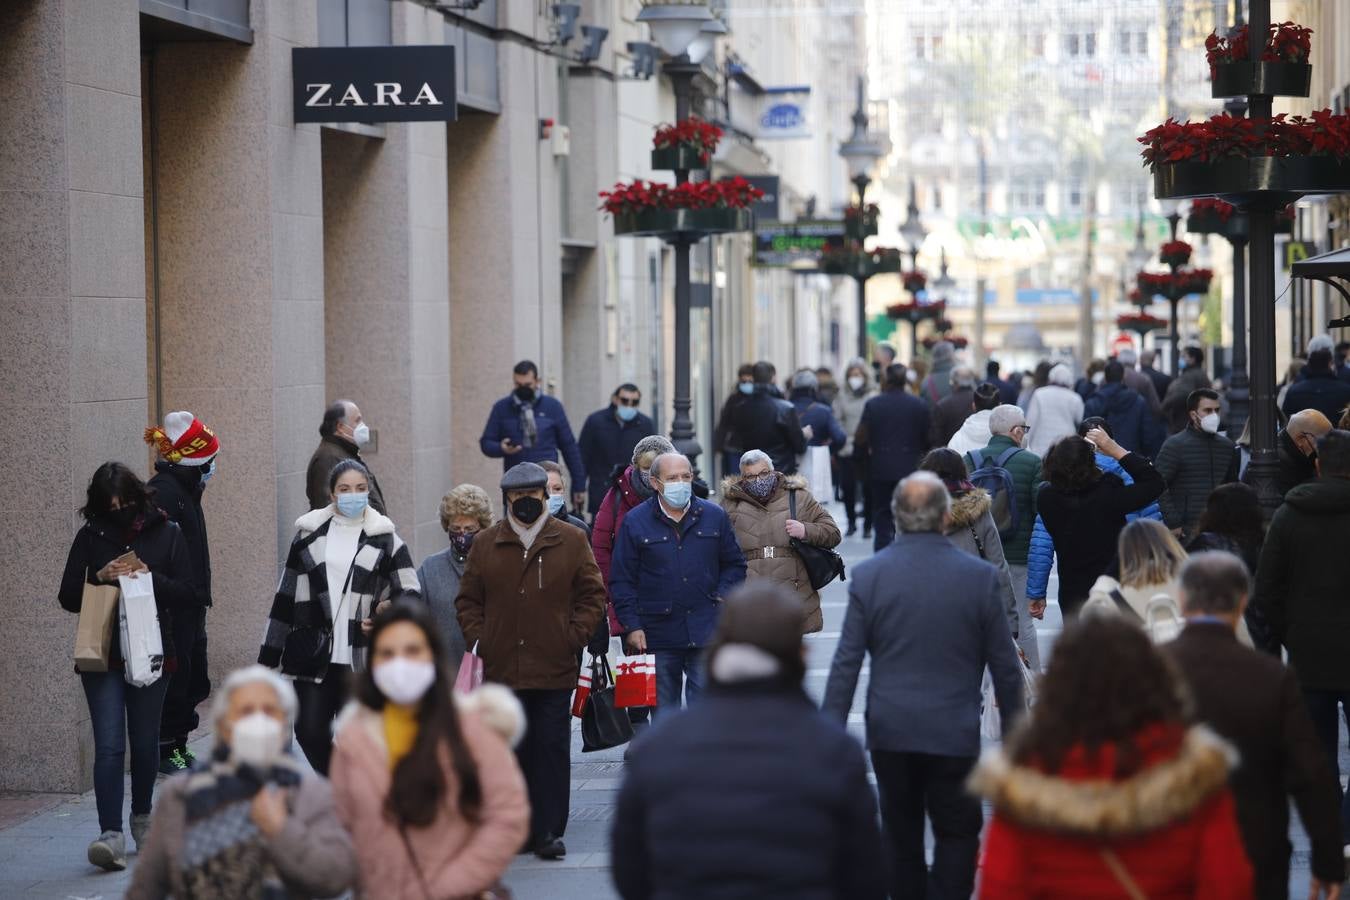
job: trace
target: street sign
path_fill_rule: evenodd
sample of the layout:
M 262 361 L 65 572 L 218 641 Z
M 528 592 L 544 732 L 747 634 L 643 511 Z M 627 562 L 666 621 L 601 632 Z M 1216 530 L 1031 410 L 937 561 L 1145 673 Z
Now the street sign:
M 294 122 L 301 123 L 428 121 L 453 121 L 458 117 L 455 78 L 455 47 L 446 45 L 424 46 L 344 47 L 295 47 L 292 51 Z
M 818 262 L 821 252 L 828 246 L 842 245 L 846 234 L 844 221 L 840 220 L 799 221 L 791 224 L 769 223 L 758 224 L 755 231 L 756 242 L 755 265 L 766 267 L 811 267 Z

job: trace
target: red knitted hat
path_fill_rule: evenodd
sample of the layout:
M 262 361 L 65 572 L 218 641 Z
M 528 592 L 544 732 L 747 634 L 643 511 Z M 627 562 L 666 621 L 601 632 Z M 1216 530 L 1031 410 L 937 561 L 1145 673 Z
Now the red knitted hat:
M 213 431 L 187 411 L 179 411 L 166 414 L 163 428 L 157 427 L 147 428 L 143 436 L 146 443 L 155 446 L 161 456 L 170 463 L 188 466 L 203 466 L 219 452 L 219 443 Z

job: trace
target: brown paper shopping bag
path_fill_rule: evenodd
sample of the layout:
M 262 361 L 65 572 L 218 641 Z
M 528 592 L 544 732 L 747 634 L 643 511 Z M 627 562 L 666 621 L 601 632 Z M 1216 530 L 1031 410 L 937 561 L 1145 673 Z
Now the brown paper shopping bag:
M 118 602 L 120 591 L 117 586 L 85 583 L 77 629 L 74 657 L 76 668 L 82 672 L 105 672 L 109 670 L 113 629 L 118 623 Z

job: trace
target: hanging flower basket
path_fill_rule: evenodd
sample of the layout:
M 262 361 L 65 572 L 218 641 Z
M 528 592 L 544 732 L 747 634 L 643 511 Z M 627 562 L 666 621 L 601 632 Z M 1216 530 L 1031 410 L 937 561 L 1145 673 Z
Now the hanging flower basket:
M 1186 265 L 1190 260 L 1193 250 L 1192 246 L 1184 241 L 1169 241 L 1161 246 L 1159 259 L 1162 263 L 1175 269 Z
M 1224 237 L 1230 232 L 1235 217 L 1245 220 L 1245 216 L 1239 213 L 1235 207 L 1225 201 L 1212 198 L 1201 198 L 1191 202 L 1185 229 L 1192 234 L 1216 234 Z
M 1213 276 L 1212 269 L 1184 269 L 1173 272 L 1161 273 L 1140 272 L 1137 276 L 1138 289 L 1140 296 L 1150 298 L 1158 296 L 1173 302 L 1178 301 L 1190 295 L 1207 293 Z
M 662 126 L 655 132 L 651 157 L 652 168 L 658 170 L 686 170 L 706 168 L 723 134 L 722 128 L 692 116 L 672 125 Z
M 921 341 L 922 346 L 927 350 L 931 351 L 937 344 L 945 341 L 952 344 L 955 349 L 961 350 L 966 349 L 969 345 L 969 339 L 964 336 L 959 335 L 937 334 L 925 336 Z
M 925 272 L 917 270 L 912 270 L 902 274 L 902 283 L 904 290 L 912 294 L 925 290 L 927 281 Z
M 1116 317 L 1116 323 L 1119 329 L 1137 332 L 1141 338 L 1146 334 L 1152 331 L 1168 327 L 1168 321 L 1145 313 L 1127 314 Z
M 740 231 L 748 231 L 751 227 L 751 216 L 748 209 L 723 207 L 706 209 L 674 209 L 652 208 L 616 213 L 613 218 L 615 235 L 678 237 L 684 235 L 708 235 Z
M 878 274 L 892 274 L 900 272 L 902 259 L 900 251 L 894 248 L 876 248 L 870 251 L 863 251 L 859 257 L 863 265 L 863 270 L 867 277 Z
M 1249 204 L 1262 199 L 1262 195 L 1275 195 L 1271 199 L 1282 206 L 1294 198 L 1310 194 L 1342 193 L 1350 191 L 1350 160 L 1324 156 L 1230 158 L 1211 163 L 1199 162 L 1180 162 L 1161 165 L 1154 170 L 1155 195 L 1162 200 L 1212 196 L 1219 196 L 1239 204 Z
M 875 204 L 867 204 L 863 207 L 853 206 L 846 208 L 844 213 L 846 232 L 849 237 L 859 241 L 878 233 L 879 221 L 879 207 Z
M 1210 91 L 1214 99 L 1251 95 L 1289 97 L 1308 97 L 1310 93 L 1312 67 L 1308 63 L 1239 61 L 1214 65 Z
M 1151 305 L 1153 301 L 1153 297 L 1142 292 L 1138 287 L 1130 291 L 1128 295 L 1128 301 L 1132 304 L 1141 308 L 1141 310 Z
M 940 318 L 945 314 L 946 303 L 943 299 L 932 303 L 920 303 L 913 301 L 898 303 L 887 307 L 887 316 L 892 319 L 907 321 L 913 324 L 924 320 Z

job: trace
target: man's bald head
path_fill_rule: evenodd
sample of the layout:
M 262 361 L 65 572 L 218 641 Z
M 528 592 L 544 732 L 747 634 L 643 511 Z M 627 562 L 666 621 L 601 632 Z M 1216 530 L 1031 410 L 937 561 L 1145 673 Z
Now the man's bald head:
M 901 481 L 897 486 L 893 496 L 892 511 L 900 531 L 905 533 L 942 532 L 950 511 L 950 496 L 941 479 L 931 472 L 918 471 Z
M 1307 409 L 1296 413 L 1290 417 L 1286 430 L 1288 437 L 1305 456 L 1311 457 L 1316 453 L 1318 440 L 1332 430 L 1332 424 L 1322 412 L 1312 409 Z

